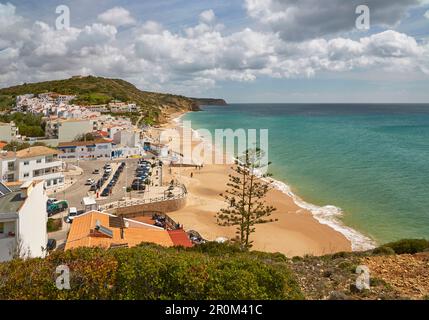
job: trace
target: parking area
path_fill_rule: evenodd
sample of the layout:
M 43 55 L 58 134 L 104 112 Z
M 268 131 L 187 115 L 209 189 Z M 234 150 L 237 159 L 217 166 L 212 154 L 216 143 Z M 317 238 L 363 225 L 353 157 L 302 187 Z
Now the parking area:
M 97 203 L 101 204 L 119 200 L 126 196 L 126 187 L 131 185 L 134 178 L 134 174 L 137 167 L 138 159 L 126 159 L 122 160 L 116 160 L 108 161 L 102 160 L 80 161 L 78 165 L 82 170 L 81 175 L 72 177 L 75 180 L 73 185 L 67 189 L 50 196 L 60 200 L 64 199 L 68 201 L 70 207 L 75 207 L 80 210 L 83 209 L 81 202 L 84 197 L 96 197 L 98 192 L 90 191 L 90 185 L 86 185 L 88 179 L 92 179 L 96 182 L 103 177 L 104 170 L 103 168 L 107 163 L 111 164 L 112 172 L 107 181 L 103 184 L 102 188 L 98 190 L 99 198 L 97 198 Z M 106 197 L 100 197 L 104 187 L 105 187 L 111 179 L 120 162 L 125 162 L 125 166 L 110 194 Z M 99 170 L 98 174 L 93 173 L 95 170 Z M 72 163 L 76 164 L 76 160 Z
M 79 210 L 83 210 L 82 199 L 85 197 L 94 197 L 100 205 L 120 200 L 130 195 L 126 193 L 127 187 L 131 187 L 136 178 L 139 159 L 124 159 L 108 161 L 102 160 L 81 161 L 77 164 L 75 160 L 72 164 L 77 165 L 83 170 L 80 175 L 71 177 L 74 181 L 70 187 L 62 191 L 50 195 L 50 197 L 60 200 L 67 200 L 70 207 L 75 207 Z M 157 161 L 151 161 L 155 164 L 154 168 L 150 167 L 151 176 L 149 177 L 150 185 L 146 190 L 151 190 L 151 187 L 158 187 L 162 186 L 162 168 Z M 111 175 L 104 181 L 102 186 L 96 191 L 90 191 L 91 186 L 86 184 L 89 178 L 95 182 L 99 181 L 102 177 L 104 173 L 104 167 L 107 163 L 111 165 Z M 102 196 L 103 191 L 111 180 L 114 174 L 122 162 L 125 162 L 125 166 L 117 179 L 117 181 L 107 196 Z M 144 192 L 135 189 L 132 193 L 132 198 L 147 197 Z M 93 173 L 95 170 L 99 170 L 98 174 Z

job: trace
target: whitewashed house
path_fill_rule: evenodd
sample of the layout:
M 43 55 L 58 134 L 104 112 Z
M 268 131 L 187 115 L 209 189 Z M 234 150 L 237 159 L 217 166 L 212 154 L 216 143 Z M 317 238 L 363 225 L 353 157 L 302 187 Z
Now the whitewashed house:
M 63 142 L 58 144 L 58 149 L 62 151 L 61 158 L 68 159 L 111 159 L 112 155 L 112 144 L 111 140 L 99 139 L 93 141 L 81 141 Z
M 61 152 L 57 150 L 42 146 L 35 146 L 15 152 L 0 152 L 0 182 L 23 182 L 37 180 L 44 180 L 46 188 L 57 188 L 64 185 L 63 162 L 57 157 Z
M 42 181 L 28 181 L 15 191 L 10 189 L 0 182 L 0 262 L 8 261 L 18 256 L 22 258 L 26 258 L 45 257 L 48 237 L 47 234 L 47 216 L 46 207 L 47 197 L 44 190 L 44 185 Z

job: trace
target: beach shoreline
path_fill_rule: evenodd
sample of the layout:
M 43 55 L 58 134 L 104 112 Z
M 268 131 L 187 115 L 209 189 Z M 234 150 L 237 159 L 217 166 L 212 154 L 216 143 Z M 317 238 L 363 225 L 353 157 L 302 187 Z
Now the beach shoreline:
M 267 194 L 267 203 L 274 205 L 277 209 L 271 217 L 278 221 L 257 226 L 256 233 L 251 235 L 254 241 L 253 250 L 273 252 L 280 252 L 288 256 L 300 256 L 308 254 L 319 255 L 334 253 L 340 251 L 363 250 L 372 247 L 371 240 L 361 235 L 356 231 L 338 222 L 336 218 L 340 213 L 336 207 L 328 206 L 321 208 L 306 202 L 292 192 L 290 186 L 282 181 L 272 179 L 274 189 Z M 235 238 L 233 227 L 221 227 L 216 224 L 215 214 L 223 205 L 223 199 L 218 195 L 225 189 L 230 171 L 230 165 L 217 165 L 207 164 L 200 173 L 191 168 L 180 169 L 180 178 L 189 191 L 188 204 L 184 209 L 171 213 L 172 218 L 184 225 L 186 230 L 196 230 L 209 240 L 214 240 L 220 237 Z M 167 128 L 179 128 L 183 118 L 187 112 L 178 112 L 170 116 L 170 120 L 162 127 Z M 331 215 L 326 216 L 320 210 L 331 210 Z M 168 178 L 177 178 L 178 172 L 173 172 Z M 193 178 L 189 177 L 192 171 Z M 209 189 L 206 185 L 210 185 Z

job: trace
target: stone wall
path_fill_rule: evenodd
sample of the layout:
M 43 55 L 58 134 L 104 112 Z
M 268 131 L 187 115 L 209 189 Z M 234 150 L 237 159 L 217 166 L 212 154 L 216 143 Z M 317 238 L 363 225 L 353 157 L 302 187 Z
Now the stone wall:
M 185 207 L 186 203 L 186 197 L 183 198 L 168 200 L 160 202 L 146 203 L 137 205 L 114 209 L 112 213 L 116 215 L 123 215 L 128 218 L 137 217 L 141 214 L 142 215 L 149 212 L 165 213 L 172 212 L 179 210 Z

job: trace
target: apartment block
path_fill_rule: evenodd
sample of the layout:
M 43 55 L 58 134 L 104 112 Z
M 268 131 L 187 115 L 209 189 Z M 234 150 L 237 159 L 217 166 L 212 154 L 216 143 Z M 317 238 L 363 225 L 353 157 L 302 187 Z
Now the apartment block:
M 57 150 L 42 146 L 37 146 L 14 152 L 4 152 L 0 153 L 0 181 L 5 182 L 23 182 L 37 180 L 45 180 L 45 188 L 56 188 L 62 186 L 64 183 L 64 176 L 62 172 L 63 166 L 63 162 L 57 157 L 61 152 Z

